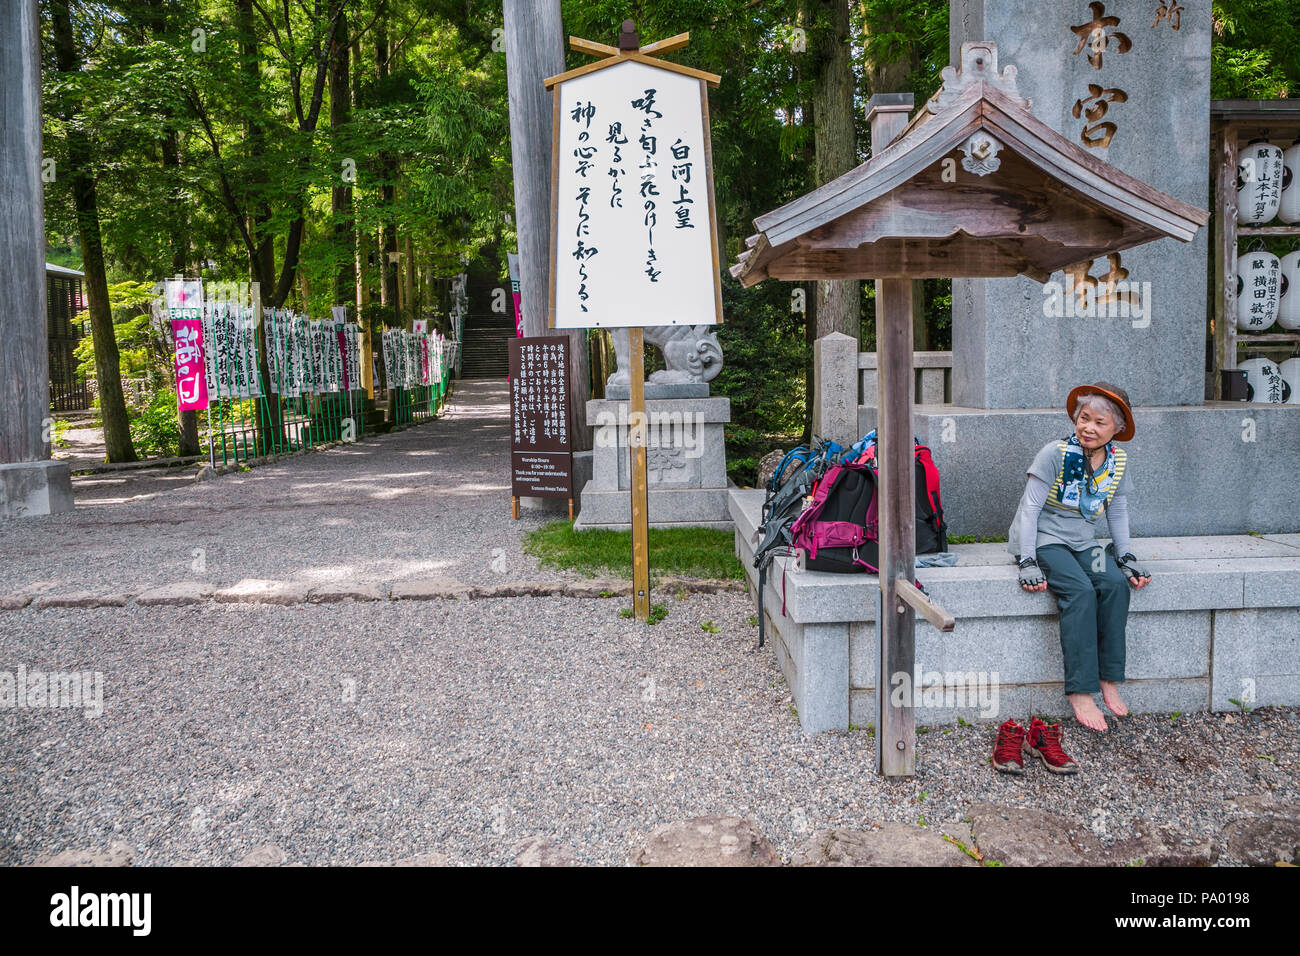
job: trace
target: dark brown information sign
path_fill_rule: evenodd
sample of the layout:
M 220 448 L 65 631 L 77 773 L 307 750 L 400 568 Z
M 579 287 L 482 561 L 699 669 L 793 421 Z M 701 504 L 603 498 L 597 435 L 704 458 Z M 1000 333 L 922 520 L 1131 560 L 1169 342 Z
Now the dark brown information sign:
M 572 497 L 572 454 L 568 400 L 568 338 L 561 335 L 508 339 L 511 398 L 512 497 Z

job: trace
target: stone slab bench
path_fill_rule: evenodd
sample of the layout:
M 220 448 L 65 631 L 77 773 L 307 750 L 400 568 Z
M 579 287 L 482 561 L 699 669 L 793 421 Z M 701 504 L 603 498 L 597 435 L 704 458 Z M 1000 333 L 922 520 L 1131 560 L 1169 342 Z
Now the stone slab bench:
M 1247 706 L 1300 704 L 1300 534 L 1242 535 L 1133 539 L 1133 550 L 1153 576 L 1150 586 L 1131 593 L 1124 695 L 1132 712 L 1221 711 Z M 1029 594 L 1017 588 L 1018 571 L 1004 544 L 951 545 L 960 563 L 950 568 L 917 568 L 916 578 L 958 622 L 954 632 L 943 634 L 921 620 L 916 625 L 916 669 L 919 675 L 942 675 L 943 696 L 925 694 L 932 704 L 916 708 L 920 725 L 973 721 L 1027 720 L 1030 713 L 1061 716 L 1071 713 L 1064 691 L 1057 604 L 1049 592 Z M 878 581 L 875 575 L 843 575 L 799 569 L 794 557 L 777 557 L 767 575 L 764 611 L 768 638 L 790 686 L 803 730 L 817 732 L 873 724 L 876 714 Z M 758 594 L 753 555 L 764 492 L 735 488 L 728 494 L 737 554 L 746 569 L 750 597 Z M 962 693 L 975 679 L 968 675 L 996 675 L 996 708 L 982 706 Z

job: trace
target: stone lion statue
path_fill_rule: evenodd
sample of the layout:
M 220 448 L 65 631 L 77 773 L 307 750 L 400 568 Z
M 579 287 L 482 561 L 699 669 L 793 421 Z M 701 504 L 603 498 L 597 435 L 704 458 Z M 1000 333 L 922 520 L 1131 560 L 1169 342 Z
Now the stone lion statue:
M 670 325 L 644 328 L 644 342 L 659 348 L 664 357 L 666 369 L 653 372 L 647 381 L 654 383 L 707 383 L 717 376 L 723 366 L 723 354 L 717 337 L 711 326 Z M 630 333 L 627 328 L 614 328 L 610 330 L 617 361 L 617 368 L 607 381 L 607 386 L 629 386 Z

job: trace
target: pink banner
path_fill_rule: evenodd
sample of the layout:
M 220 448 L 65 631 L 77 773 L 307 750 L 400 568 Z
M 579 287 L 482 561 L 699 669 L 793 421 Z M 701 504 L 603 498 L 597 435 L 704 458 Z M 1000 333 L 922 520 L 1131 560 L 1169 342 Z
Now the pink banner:
M 175 348 L 174 361 L 179 409 L 183 411 L 208 409 L 209 397 L 207 389 L 201 320 L 196 318 L 171 319 Z

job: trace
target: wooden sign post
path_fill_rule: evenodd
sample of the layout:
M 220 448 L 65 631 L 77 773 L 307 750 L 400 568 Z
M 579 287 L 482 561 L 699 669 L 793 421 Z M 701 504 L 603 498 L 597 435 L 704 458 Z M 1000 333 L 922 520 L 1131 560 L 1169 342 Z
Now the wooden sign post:
M 552 238 L 550 256 L 549 326 L 556 329 L 626 327 L 630 335 L 629 401 L 630 503 L 635 617 L 643 622 L 649 615 L 648 492 L 643 328 L 648 326 L 717 324 L 722 320 L 720 270 L 708 119 L 707 86 L 718 86 L 719 76 L 657 59 L 658 55 L 687 46 L 688 33 L 641 47 L 631 20 L 624 22 L 617 47 L 571 37 L 571 47 L 605 58 L 544 80 L 553 93 Z

